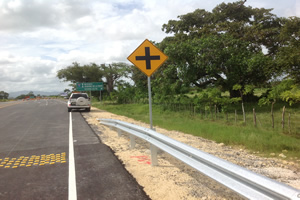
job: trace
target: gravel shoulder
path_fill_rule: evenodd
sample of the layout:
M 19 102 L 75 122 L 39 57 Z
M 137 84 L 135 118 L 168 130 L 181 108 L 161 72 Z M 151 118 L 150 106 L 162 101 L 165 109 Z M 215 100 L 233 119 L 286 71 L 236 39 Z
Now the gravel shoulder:
M 97 129 L 101 141 L 112 149 L 117 157 L 122 161 L 127 170 L 137 181 L 144 189 L 151 199 L 156 200 L 187 199 L 191 200 L 198 199 L 244 199 L 235 193 L 221 185 L 201 174 L 195 170 L 163 152 L 159 152 L 158 157 L 158 166 L 151 167 L 150 148 L 148 143 L 139 139 L 136 140 L 136 147 L 133 149 L 130 148 L 129 139 L 129 135 L 125 134 L 119 137 L 116 131 L 100 124 L 96 119 L 103 118 L 117 119 L 138 125 L 149 129 L 149 125 L 123 116 L 120 116 L 92 107 L 91 112 L 87 113 L 82 113 L 87 122 L 93 127 Z M 300 169 L 299 164 L 281 159 L 273 158 L 265 158 L 241 148 L 233 147 L 198 137 L 186 134 L 176 131 L 169 131 L 155 126 L 156 131 L 167 136 L 184 143 L 223 159 L 273 179 L 291 186 L 300 190 Z

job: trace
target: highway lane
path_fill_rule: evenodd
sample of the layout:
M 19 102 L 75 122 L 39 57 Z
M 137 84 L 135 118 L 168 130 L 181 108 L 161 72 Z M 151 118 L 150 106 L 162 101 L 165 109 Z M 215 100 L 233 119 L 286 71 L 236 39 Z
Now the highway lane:
M 126 171 L 110 149 L 102 143 L 85 121 L 79 111 L 71 112 L 74 150 L 75 169 L 74 176 L 76 183 L 70 183 L 69 176 L 73 171 L 68 169 L 70 164 L 69 153 L 69 124 L 70 115 L 67 111 L 66 102 L 55 100 L 37 100 L 35 101 L 26 101 L 15 105 L 0 107 L 0 199 L 71 199 L 72 195 L 68 194 L 68 189 L 73 185 L 76 191 L 69 192 L 75 194 L 76 199 L 149 199 L 130 174 Z
M 5 107 L 0 109 L 0 157 L 3 166 L 0 169 L 0 199 L 67 199 L 68 195 L 68 167 L 66 154 L 68 150 L 68 114 L 62 110 L 59 102 L 47 100 L 42 100 L 38 101 L 28 101 L 14 105 Z M 59 161 L 57 154 L 61 157 L 65 158 L 66 162 Z M 10 161 L 12 165 L 8 165 Z

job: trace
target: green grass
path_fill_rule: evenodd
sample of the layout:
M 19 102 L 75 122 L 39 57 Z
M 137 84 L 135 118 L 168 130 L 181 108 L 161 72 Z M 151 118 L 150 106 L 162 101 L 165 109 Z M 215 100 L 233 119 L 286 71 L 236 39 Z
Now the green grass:
M 161 106 L 157 105 L 153 105 L 153 125 L 164 128 L 168 130 L 175 130 L 216 141 L 216 142 L 234 146 L 243 146 L 248 150 L 257 152 L 258 151 L 265 156 L 269 156 L 271 152 L 277 155 L 283 152 L 283 150 L 288 159 L 299 160 L 300 156 L 300 138 L 295 135 L 283 134 L 280 128 L 275 129 L 269 128 L 265 128 L 259 125 L 256 127 L 253 126 L 252 122 L 248 122 L 246 125 L 240 121 L 243 116 L 239 115 L 239 120 L 237 124 L 225 120 L 225 114 L 222 119 L 219 115 L 218 121 L 210 117 L 208 118 L 198 114 L 192 116 L 190 112 L 176 112 L 167 110 L 163 110 Z M 149 108 L 147 104 L 131 104 L 115 105 L 96 102 L 92 105 L 98 108 L 104 110 L 120 115 L 126 116 L 143 122 L 149 123 Z M 261 121 L 265 123 L 265 117 L 271 115 L 267 112 L 263 112 L 257 114 Z M 229 119 L 235 118 L 233 114 Z
M 299 105 L 292 107 L 285 103 L 278 103 L 274 104 L 274 109 L 273 113 L 274 117 L 274 129 L 272 126 L 271 109 L 271 105 L 267 106 L 260 107 L 255 104 L 248 104 L 245 104 L 246 120 L 247 126 L 254 127 L 253 118 L 253 108 L 255 108 L 257 125 L 256 125 L 259 129 L 273 132 L 278 133 L 283 133 L 295 137 L 299 139 L 300 137 L 300 109 Z M 238 120 L 242 122 L 243 118 L 240 105 L 236 105 L 235 108 L 231 108 L 229 112 L 229 122 L 235 122 L 234 109 L 236 109 L 238 114 Z M 283 106 L 285 106 L 284 125 L 284 129 L 282 129 L 282 116 Z M 221 118 L 225 119 L 224 115 L 221 114 Z

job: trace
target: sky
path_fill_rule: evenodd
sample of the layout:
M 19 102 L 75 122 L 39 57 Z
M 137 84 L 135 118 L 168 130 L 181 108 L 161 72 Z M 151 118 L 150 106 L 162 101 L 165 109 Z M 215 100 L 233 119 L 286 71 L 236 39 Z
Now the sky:
M 223 2 L 236 2 L 234 0 L 111 0 L 0 0 L 0 91 L 13 92 L 26 90 L 50 92 L 54 91 L 63 92 L 66 88 L 71 89 L 68 82 L 63 82 L 56 77 L 57 71 L 72 65 L 75 61 L 82 65 L 92 63 L 100 64 L 104 63 L 123 62 L 130 64 L 127 58 L 145 39 L 160 42 L 168 35 L 162 31 L 162 25 L 168 23 L 169 20 L 176 20 L 177 16 L 186 14 L 199 8 L 209 11 Z M 246 6 L 261 8 L 273 8 L 273 13 L 280 17 L 300 16 L 300 0 L 247 0 Z

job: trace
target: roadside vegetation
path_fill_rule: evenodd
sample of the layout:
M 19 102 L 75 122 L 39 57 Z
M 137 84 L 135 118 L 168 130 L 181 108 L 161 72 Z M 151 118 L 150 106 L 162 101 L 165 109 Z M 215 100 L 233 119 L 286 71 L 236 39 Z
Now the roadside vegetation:
M 8 93 L 4 91 L 0 91 L 0 102 L 4 102 L 8 101 L 9 94 Z
M 256 127 L 251 122 L 244 124 L 241 114 L 239 114 L 237 122 L 234 122 L 234 114 L 230 114 L 228 121 L 225 116 L 219 116 L 218 119 L 207 118 L 199 113 L 194 114 L 189 111 L 173 111 L 164 109 L 164 107 L 160 105 L 153 105 L 153 125 L 170 130 L 175 130 L 212 140 L 228 145 L 240 147 L 244 147 L 249 150 L 270 157 L 279 157 L 280 153 L 282 158 L 290 159 L 293 160 L 299 160 L 300 156 L 300 123 L 299 125 L 300 116 L 299 107 L 292 107 L 288 108 L 291 113 L 294 113 L 295 119 L 291 122 L 294 131 L 298 131 L 298 133 L 289 134 L 287 130 L 283 131 L 281 128 L 281 121 L 280 116 L 282 115 L 280 107 L 274 109 L 276 125 L 276 129 L 268 128 L 271 124 L 270 117 L 270 113 L 265 106 L 259 114 L 261 124 Z M 113 104 L 106 102 L 93 102 L 93 106 L 116 114 L 126 116 L 149 124 L 149 109 L 148 104 Z M 246 104 L 245 107 L 251 107 L 251 104 Z
M 222 3 L 218 5 L 211 11 L 207 11 L 200 8 L 193 12 L 178 16 L 178 20 L 170 20 L 162 25 L 162 30 L 169 35 L 160 42 L 151 41 L 170 58 L 151 76 L 151 86 L 153 103 L 154 125 L 203 137 L 230 145 L 240 145 L 257 152 L 269 155 L 274 153 L 282 157 L 286 156 L 299 160 L 300 141 L 300 119 L 299 115 L 300 99 L 300 18 L 293 16 L 286 18 L 277 16 L 268 8 L 254 8 L 250 6 L 245 6 L 245 1 L 238 1 L 231 3 Z M 94 101 L 94 106 L 99 105 L 101 109 L 124 115 L 143 121 L 148 123 L 148 99 L 147 76 L 134 66 L 121 62 L 101 64 L 93 63 L 83 65 L 75 62 L 57 72 L 57 77 L 63 81 L 69 81 L 76 92 L 76 82 L 104 82 L 104 91 L 91 91 Z M 106 103 L 96 102 L 99 98 Z
M 5 102 L 9 100 L 6 99 L 0 99 L 0 102 Z

